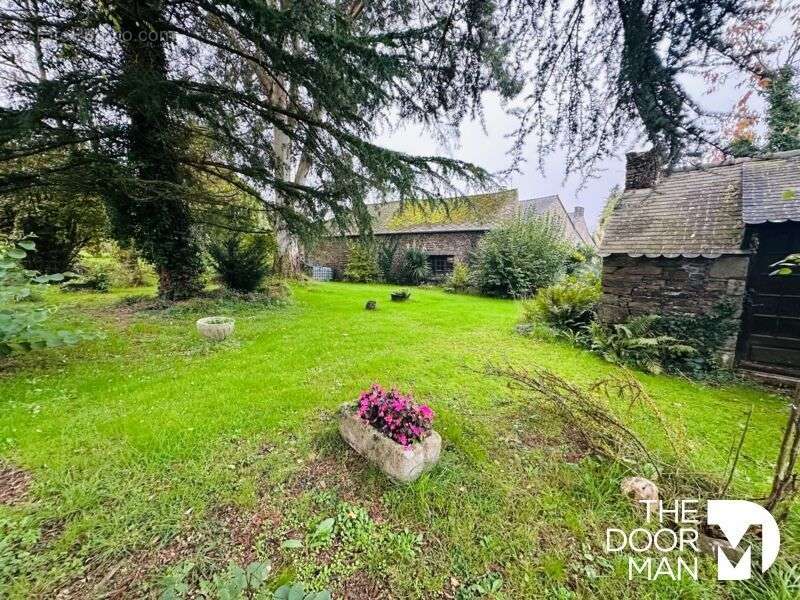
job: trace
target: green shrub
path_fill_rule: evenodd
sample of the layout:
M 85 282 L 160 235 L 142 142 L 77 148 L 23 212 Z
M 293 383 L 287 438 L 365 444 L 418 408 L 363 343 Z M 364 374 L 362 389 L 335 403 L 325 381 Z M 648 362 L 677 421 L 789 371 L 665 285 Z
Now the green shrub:
M 471 275 L 469 267 L 464 263 L 459 261 L 454 264 L 453 270 L 446 280 L 445 284 L 445 288 L 447 291 L 463 293 L 469 290 L 471 286 Z
M 516 219 L 488 233 L 481 240 L 477 250 L 473 276 L 476 284 L 484 294 L 505 297 L 526 297 L 535 293 L 537 289 L 551 285 L 564 270 L 572 249 L 563 239 L 561 226 L 558 222 L 547 218 L 536 217 Z
M 209 246 L 209 253 L 213 267 L 218 274 L 223 284 L 229 289 L 241 292 L 252 292 L 257 290 L 270 271 L 271 257 L 269 240 L 265 236 L 257 235 L 233 235 L 221 241 L 212 241 Z
M 395 259 L 399 245 L 399 240 L 391 237 L 379 243 L 377 251 L 377 263 L 380 276 L 383 281 L 389 283 L 393 283 L 397 279 L 395 271 Z
M 402 283 L 412 285 L 419 285 L 431 277 L 431 271 L 427 254 L 418 248 L 410 247 L 405 252 L 401 270 L 401 277 Z
M 608 361 L 616 364 L 634 367 L 656 374 L 663 372 L 666 366 L 681 358 L 697 354 L 697 350 L 673 337 L 657 333 L 656 325 L 660 318 L 655 315 L 644 315 L 629 319 L 626 323 L 606 327 L 596 322 L 590 323 L 591 348 Z
M 81 263 L 77 268 L 77 276 L 71 278 L 61 284 L 61 288 L 65 291 L 89 291 L 105 293 L 109 292 L 111 288 L 111 275 L 105 265 L 101 265 L 90 263 Z
M 378 266 L 376 249 L 374 243 L 365 241 L 350 245 L 349 251 L 348 261 L 344 271 L 344 276 L 347 281 L 366 283 L 376 281 L 378 277 Z
M 32 285 L 64 281 L 64 274 L 41 275 L 37 272 L 23 268 L 22 262 L 30 253 L 35 251 L 35 243 L 28 238 L 12 243 L 0 241 L 0 356 L 5 356 L 13 353 L 64 345 L 72 345 L 89 337 L 79 332 L 52 331 L 44 327 L 44 323 L 51 317 L 53 310 L 47 307 L 38 306 L 24 301 L 30 297 Z
M 594 318 L 597 303 L 601 294 L 600 280 L 596 277 L 590 275 L 582 277 L 569 277 L 560 282 L 539 290 L 533 298 L 524 302 L 522 307 L 524 321 L 531 323 L 540 323 L 545 324 L 559 331 L 579 332 L 587 327 Z
M 123 287 L 139 287 L 153 285 L 156 283 L 156 279 L 155 274 L 151 266 L 144 262 L 140 257 L 139 253 L 132 247 L 123 248 L 115 245 L 113 249 L 113 256 L 115 263 L 112 275 L 112 280 L 114 284 Z
M 82 250 L 98 242 L 107 235 L 108 221 L 102 200 L 95 196 L 79 194 L 67 189 L 57 189 L 46 186 L 37 186 L 31 190 L 8 193 L 0 197 L 0 235 L 21 236 L 35 231 L 38 243 L 36 252 L 28 254 L 24 262 L 25 268 L 45 273 L 67 272 L 74 268 Z M 38 161 L 45 161 L 48 167 L 55 167 L 63 157 L 62 155 L 43 155 L 42 157 L 21 159 L 22 164 L 16 163 L 17 168 L 27 167 L 35 168 Z

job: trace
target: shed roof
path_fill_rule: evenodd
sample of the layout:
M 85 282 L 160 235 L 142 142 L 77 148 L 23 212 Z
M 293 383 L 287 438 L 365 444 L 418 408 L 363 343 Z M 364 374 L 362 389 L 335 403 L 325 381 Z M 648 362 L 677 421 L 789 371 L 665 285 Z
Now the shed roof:
M 743 198 L 743 219 L 745 224 L 759 224 L 767 222 L 784 222 L 790 220 L 800 221 L 800 152 L 779 154 L 784 157 L 771 160 L 757 160 L 743 164 L 742 178 Z
M 705 165 L 675 171 L 667 174 L 653 188 L 626 190 L 608 221 L 600 251 L 603 256 L 622 253 L 634 256 L 661 256 L 712 257 L 743 252 L 744 225 L 773 221 L 800 220 L 800 152 L 777 154 L 756 159 L 745 159 L 719 165 Z M 789 196 L 798 196 L 795 202 L 788 201 Z

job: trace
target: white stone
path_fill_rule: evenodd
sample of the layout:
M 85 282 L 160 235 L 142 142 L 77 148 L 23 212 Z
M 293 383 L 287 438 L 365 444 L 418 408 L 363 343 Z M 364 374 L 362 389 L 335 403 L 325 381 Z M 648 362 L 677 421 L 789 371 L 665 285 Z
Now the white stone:
M 205 338 L 216 341 L 222 341 L 233 333 L 235 325 L 234 319 L 227 317 L 206 317 L 199 319 L 196 323 L 197 331 Z
M 622 493 L 632 500 L 639 502 L 645 500 L 650 500 L 657 501 L 659 498 L 658 487 L 651 481 L 642 477 L 626 477 L 621 484 L 621 489 Z
M 384 435 L 360 418 L 352 405 L 344 405 L 341 410 L 339 421 L 339 430 L 345 441 L 360 455 L 374 464 L 392 480 L 403 483 L 408 483 L 417 479 L 422 473 L 435 465 L 439 459 L 441 448 L 441 436 L 434 431 L 426 438 L 407 447 L 397 443 Z

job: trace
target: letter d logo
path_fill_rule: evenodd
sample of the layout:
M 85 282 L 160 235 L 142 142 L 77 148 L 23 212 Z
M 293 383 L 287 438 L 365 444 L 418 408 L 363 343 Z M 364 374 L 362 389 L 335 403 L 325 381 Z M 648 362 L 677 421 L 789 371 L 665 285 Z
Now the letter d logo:
M 719 526 L 731 545 L 737 547 L 750 526 L 757 525 L 762 526 L 762 543 L 761 572 L 765 572 L 776 560 L 780 544 L 780 532 L 772 515 L 762 505 L 742 500 L 708 500 L 708 524 Z M 718 580 L 742 580 L 749 579 L 751 575 L 751 566 L 752 548 L 748 547 L 737 565 L 732 564 L 722 550 L 717 549 Z

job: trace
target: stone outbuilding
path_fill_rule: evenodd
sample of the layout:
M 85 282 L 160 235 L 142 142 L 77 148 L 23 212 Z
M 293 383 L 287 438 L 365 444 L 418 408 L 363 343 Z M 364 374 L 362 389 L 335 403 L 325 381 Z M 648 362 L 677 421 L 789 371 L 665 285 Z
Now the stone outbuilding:
M 771 265 L 792 253 L 800 252 L 800 151 L 780 153 L 752 159 L 741 159 L 717 165 L 704 165 L 667 172 L 661 169 L 654 152 L 628 153 L 625 190 L 607 221 L 599 250 L 603 260 L 603 291 L 598 318 L 605 323 L 618 323 L 640 314 L 705 314 L 723 301 L 734 305 L 741 326 L 737 336 L 725 347 L 723 360 L 752 371 L 792 376 L 800 376 L 800 274 L 774 277 Z
M 391 241 L 399 246 L 396 255 L 398 261 L 406 248 L 415 247 L 426 252 L 434 279 L 441 279 L 451 272 L 456 261 L 467 263 L 483 235 L 518 215 L 550 216 L 562 225 L 565 238 L 575 244 L 596 246 L 585 222 L 582 206 L 569 213 L 557 195 L 519 201 L 517 190 L 505 190 L 498 192 L 447 200 L 448 209 L 418 204 L 392 202 L 369 205 L 373 234 L 377 242 Z M 340 277 L 347 263 L 349 248 L 359 239 L 356 231 L 332 236 L 319 243 L 309 256 L 310 264 L 334 268 L 335 276 Z

